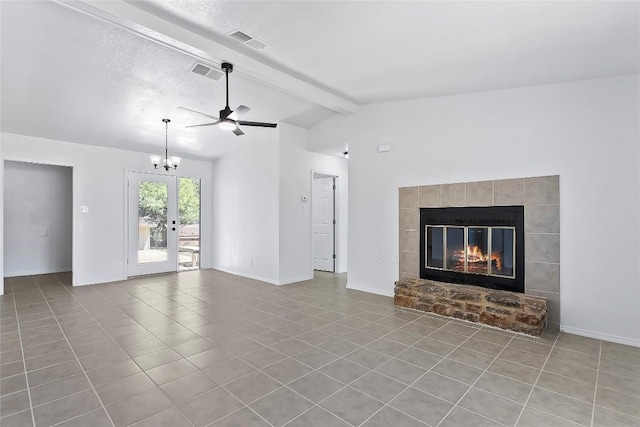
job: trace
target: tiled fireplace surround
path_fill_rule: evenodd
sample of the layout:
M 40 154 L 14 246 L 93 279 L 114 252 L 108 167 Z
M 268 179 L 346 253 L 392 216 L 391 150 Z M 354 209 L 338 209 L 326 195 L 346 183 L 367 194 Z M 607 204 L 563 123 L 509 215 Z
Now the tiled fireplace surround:
M 551 331 L 559 331 L 560 319 L 560 222 L 559 175 L 554 176 L 534 177 L 488 181 L 405 187 L 399 189 L 399 262 L 400 278 L 419 278 L 419 207 L 458 207 L 524 205 L 525 241 L 525 294 L 547 298 L 547 329 Z

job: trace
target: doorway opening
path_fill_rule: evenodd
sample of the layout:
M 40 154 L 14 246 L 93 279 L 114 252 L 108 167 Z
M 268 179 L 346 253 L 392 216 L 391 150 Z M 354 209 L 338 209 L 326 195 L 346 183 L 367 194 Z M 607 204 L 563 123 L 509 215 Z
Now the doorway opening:
M 323 271 L 336 272 L 336 192 L 337 176 L 314 172 L 312 182 L 312 261 L 313 269 Z
M 5 277 L 27 276 L 54 273 L 71 273 L 73 265 L 73 227 L 74 221 L 73 192 L 73 167 L 5 160 L 4 164 L 3 253 L 3 268 Z
M 201 201 L 200 180 L 191 178 L 130 172 L 129 177 L 129 233 L 128 276 L 133 276 L 198 269 L 200 265 L 200 219 Z

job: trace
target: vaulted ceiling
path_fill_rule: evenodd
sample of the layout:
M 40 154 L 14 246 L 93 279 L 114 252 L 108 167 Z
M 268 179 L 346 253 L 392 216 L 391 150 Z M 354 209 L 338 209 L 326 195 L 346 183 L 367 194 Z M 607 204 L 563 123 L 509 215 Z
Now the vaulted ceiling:
M 199 116 L 176 109 L 180 105 L 215 115 L 224 105 L 224 79 L 217 81 L 189 72 L 197 60 L 217 69 L 223 60 L 233 62 L 236 70 L 230 77 L 230 107 L 242 104 L 252 107 L 245 120 L 285 122 L 308 128 L 335 114 L 353 114 L 364 104 L 628 74 L 640 72 L 639 2 L 547 1 L 518 2 L 316 1 L 245 1 L 161 0 L 128 2 L 118 1 L 38 1 L 0 2 L 1 26 L 1 131 L 82 143 L 154 152 L 164 145 L 163 117 L 171 117 L 170 144 L 176 153 L 193 158 L 214 158 L 251 139 L 269 139 L 272 129 L 248 128 L 241 138 L 212 127 L 187 129 L 183 126 L 203 122 Z M 228 36 L 238 29 L 269 46 L 261 50 L 254 49 Z

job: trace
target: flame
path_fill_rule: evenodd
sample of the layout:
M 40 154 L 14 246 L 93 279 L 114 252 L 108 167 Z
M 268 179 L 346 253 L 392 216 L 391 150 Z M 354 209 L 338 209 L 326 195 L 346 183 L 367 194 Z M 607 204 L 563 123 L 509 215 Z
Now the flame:
M 476 246 L 468 246 L 467 251 L 467 262 L 470 263 L 486 262 L 489 260 L 489 256 L 483 253 L 479 246 L 475 245 Z M 493 252 L 491 255 L 491 261 L 495 261 L 495 266 L 498 271 L 502 271 L 502 265 L 501 254 L 498 252 Z M 454 252 L 454 257 L 458 260 L 458 264 L 464 263 L 464 250 L 458 250 Z

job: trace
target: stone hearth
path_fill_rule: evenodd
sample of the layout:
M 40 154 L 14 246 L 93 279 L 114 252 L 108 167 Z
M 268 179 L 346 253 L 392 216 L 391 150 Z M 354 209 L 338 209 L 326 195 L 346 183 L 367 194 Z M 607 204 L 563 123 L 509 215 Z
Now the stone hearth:
M 547 308 L 546 299 L 513 292 L 494 290 L 475 286 L 457 285 L 421 279 L 402 279 L 396 283 L 394 301 L 396 305 L 485 324 L 503 329 L 510 330 L 540 337 L 546 324 Z
M 419 266 L 419 209 L 423 208 L 524 205 L 525 247 L 525 293 L 522 297 L 544 297 L 547 301 L 547 329 L 558 332 L 560 323 L 560 214 L 559 175 L 489 181 L 444 184 L 404 187 L 399 189 L 399 274 L 400 280 L 420 277 Z

